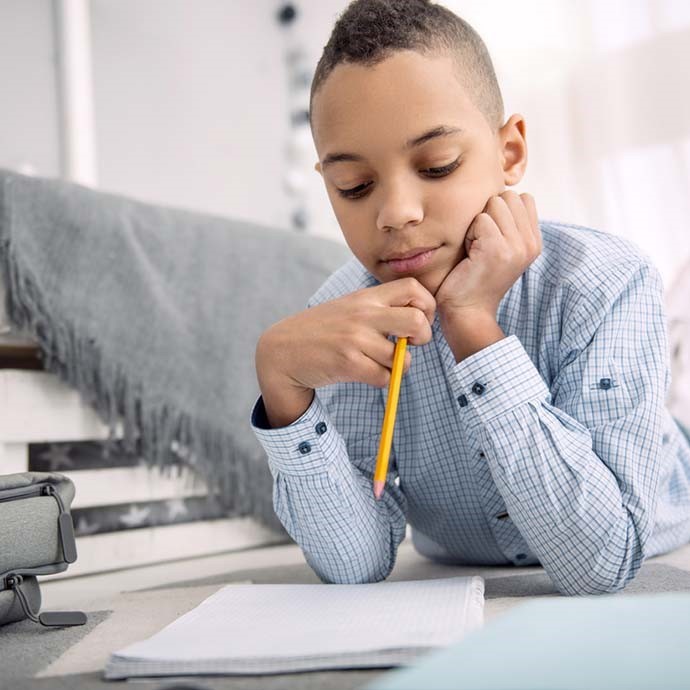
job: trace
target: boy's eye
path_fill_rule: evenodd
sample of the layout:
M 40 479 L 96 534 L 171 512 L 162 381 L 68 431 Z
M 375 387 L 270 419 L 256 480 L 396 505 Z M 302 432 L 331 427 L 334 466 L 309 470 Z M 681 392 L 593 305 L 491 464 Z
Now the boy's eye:
M 348 189 L 337 189 L 340 195 L 346 198 L 358 198 L 366 193 L 368 188 L 371 186 L 372 182 L 366 182 L 355 187 Z
M 429 168 L 421 170 L 420 173 L 429 178 L 438 178 L 446 176 L 453 172 L 460 165 L 460 156 L 457 159 L 445 166 Z M 338 193 L 343 197 L 351 199 L 355 199 L 363 197 L 368 193 L 369 189 L 373 183 L 370 181 L 349 189 L 337 189 Z
M 442 177 L 447 175 L 454 171 L 459 165 L 460 158 L 457 159 L 445 166 L 440 167 L 430 168 L 420 171 L 424 174 L 429 177 Z

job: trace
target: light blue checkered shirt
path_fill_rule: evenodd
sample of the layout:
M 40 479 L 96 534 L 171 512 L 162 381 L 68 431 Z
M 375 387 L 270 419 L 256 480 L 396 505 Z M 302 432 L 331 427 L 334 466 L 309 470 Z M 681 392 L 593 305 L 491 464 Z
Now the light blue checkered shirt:
M 269 429 L 261 397 L 252 410 L 251 425 L 267 454 L 274 481 L 275 512 L 318 576 L 325 582 L 354 583 L 381 581 L 390 573 L 409 522 L 415 547 L 427 557 L 454 564 L 531 565 L 541 563 L 560 591 L 569 594 L 617 591 L 634 577 L 645 558 L 690 541 L 690 446 L 664 404 L 670 383 L 666 317 L 660 273 L 638 247 L 624 238 L 587 228 L 542 221 L 543 251 L 502 299 L 496 318 L 506 337 L 457 363 L 441 331 L 437 313 L 430 343 L 411 348 L 411 369 L 403 376 L 385 495 L 378 503 L 373 497 L 372 480 L 388 390 L 354 382 L 320 387 L 306 413 L 287 427 Z M 323 284 L 308 302 L 310 306 L 380 283 L 354 257 Z

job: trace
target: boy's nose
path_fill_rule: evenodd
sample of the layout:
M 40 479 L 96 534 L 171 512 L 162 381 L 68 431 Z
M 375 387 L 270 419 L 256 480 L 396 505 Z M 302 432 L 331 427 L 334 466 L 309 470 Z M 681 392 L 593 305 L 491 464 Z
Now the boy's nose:
M 397 185 L 386 190 L 377 214 L 377 226 L 379 230 L 394 229 L 401 229 L 411 224 L 417 224 L 422 222 L 424 214 L 422 201 L 410 186 Z

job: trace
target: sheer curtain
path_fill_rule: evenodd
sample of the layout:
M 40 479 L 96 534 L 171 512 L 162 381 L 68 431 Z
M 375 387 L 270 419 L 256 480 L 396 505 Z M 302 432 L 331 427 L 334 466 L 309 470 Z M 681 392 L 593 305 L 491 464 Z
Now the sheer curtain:
M 444 4 L 474 25 L 486 41 L 504 91 L 506 113 L 521 112 L 526 118 L 530 159 L 528 173 L 518 189 L 535 194 L 541 217 L 583 224 L 630 238 L 656 263 L 668 288 L 690 254 L 690 5 L 684 0 L 534 0 L 520 3 L 449 0 Z

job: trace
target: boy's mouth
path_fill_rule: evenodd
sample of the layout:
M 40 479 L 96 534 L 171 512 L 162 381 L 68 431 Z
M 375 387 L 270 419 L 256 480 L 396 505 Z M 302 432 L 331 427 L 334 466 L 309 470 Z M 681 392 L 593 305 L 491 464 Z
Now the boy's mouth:
M 390 258 L 384 260 L 384 263 L 392 270 L 397 273 L 402 273 L 420 269 L 429 263 L 435 254 L 438 247 L 421 247 L 404 252 L 393 253 Z

